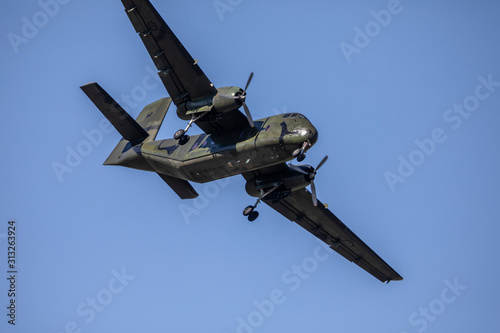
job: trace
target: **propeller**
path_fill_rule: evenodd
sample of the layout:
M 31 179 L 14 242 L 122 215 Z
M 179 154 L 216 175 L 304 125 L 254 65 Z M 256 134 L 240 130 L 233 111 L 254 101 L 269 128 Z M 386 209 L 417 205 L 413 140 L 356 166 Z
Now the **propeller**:
M 249 109 L 246 103 L 245 104 L 246 98 L 246 92 L 253 78 L 254 74 L 252 71 L 246 83 L 244 90 L 239 96 L 243 106 L 246 116 L 251 127 L 253 127 L 255 126 Z
M 254 74 L 252 71 L 247 81 L 244 91 L 244 92 L 246 96 L 246 91 L 248 88 L 253 78 Z
M 251 72 L 244 89 L 243 92 L 239 93 L 235 96 L 229 95 L 220 95 L 225 98 L 230 98 L 235 100 L 239 100 L 241 102 L 245 112 L 246 116 L 251 127 L 254 127 L 255 125 L 253 120 L 249 109 L 246 103 L 245 104 L 246 98 L 247 92 L 246 92 L 253 78 L 254 74 L 255 73 Z
M 316 189 L 314 181 L 316 175 L 318 170 L 324 165 L 328 158 L 327 154 L 320 162 L 316 168 L 309 167 L 309 170 L 305 170 L 299 166 L 291 164 L 290 162 L 289 167 L 296 171 L 308 176 L 310 180 L 312 197 L 313 203 L 316 207 L 318 203 L 316 193 Z

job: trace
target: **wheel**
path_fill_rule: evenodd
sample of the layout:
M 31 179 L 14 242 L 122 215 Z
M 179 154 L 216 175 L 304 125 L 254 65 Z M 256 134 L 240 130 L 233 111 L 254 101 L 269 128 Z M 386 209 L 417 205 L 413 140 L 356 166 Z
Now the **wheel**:
M 246 216 L 250 216 L 254 211 L 254 207 L 252 206 L 247 206 L 243 211 L 243 215 Z
M 189 141 L 190 137 L 189 135 L 185 135 L 181 137 L 178 141 L 180 145 L 184 145 L 185 144 Z
M 297 159 L 298 162 L 301 162 L 305 159 L 306 155 L 304 154 L 302 154 L 298 156 Z
M 178 140 L 182 138 L 183 136 L 184 138 L 185 132 L 183 129 L 179 129 L 181 130 L 176 131 L 174 135 L 174 139 Z
M 251 222 L 255 221 L 258 217 L 259 215 L 258 211 L 252 211 L 252 213 L 248 216 L 248 220 Z
M 292 157 L 296 157 L 300 155 L 301 149 L 302 148 L 298 148 L 292 153 Z

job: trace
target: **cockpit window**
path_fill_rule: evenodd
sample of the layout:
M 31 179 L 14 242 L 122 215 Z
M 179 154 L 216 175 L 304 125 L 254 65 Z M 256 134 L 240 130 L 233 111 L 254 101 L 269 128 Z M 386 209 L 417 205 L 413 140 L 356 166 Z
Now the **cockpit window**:
M 292 118 L 297 117 L 304 119 L 308 120 L 307 119 L 307 118 L 301 114 L 299 113 L 285 113 L 287 114 L 283 114 L 283 118 L 287 118 L 292 117 Z

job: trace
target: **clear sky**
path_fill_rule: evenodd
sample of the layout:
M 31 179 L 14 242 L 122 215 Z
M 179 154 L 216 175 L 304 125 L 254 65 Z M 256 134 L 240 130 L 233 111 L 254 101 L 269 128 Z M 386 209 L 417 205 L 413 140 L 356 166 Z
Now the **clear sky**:
M 499 192 L 500 96 L 500 4 L 494 1 L 432 1 L 428 0 L 374 1 L 258 1 L 226 0 L 152 1 L 157 9 L 216 86 L 244 85 L 250 72 L 256 73 L 246 99 L 255 119 L 290 111 L 304 113 L 319 130 L 319 141 L 308 153 L 306 162 L 315 166 L 325 154 L 331 157 L 316 177 L 318 196 L 347 225 L 405 278 L 385 285 L 335 253 L 322 249 L 316 238 L 263 204 L 257 222 L 249 223 L 240 212 L 255 200 L 246 194 L 242 176 L 194 187 L 201 195 L 197 201 L 181 201 L 156 174 L 101 165 L 121 137 L 116 131 L 108 132 L 100 113 L 78 87 L 97 80 L 135 118 L 146 104 L 167 96 L 154 74 L 153 64 L 118 0 L 27 0 L 4 2 L 0 16 L 2 140 L 0 232 L 0 332 L 203 332 L 212 333 L 317 332 L 493 332 L 498 330 L 500 254 Z M 16 326 L 8 325 L 7 235 L 9 219 L 16 220 Z M 157 138 L 167 138 L 184 125 L 171 108 Z M 53 165 L 65 165 L 65 172 L 56 172 Z

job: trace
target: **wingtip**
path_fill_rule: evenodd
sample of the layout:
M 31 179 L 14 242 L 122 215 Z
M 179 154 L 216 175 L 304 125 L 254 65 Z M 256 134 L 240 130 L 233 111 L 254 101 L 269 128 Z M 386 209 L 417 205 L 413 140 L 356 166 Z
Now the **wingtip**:
M 402 281 L 403 279 L 403 277 L 399 276 L 397 277 L 392 279 L 388 279 L 386 282 L 386 284 L 389 284 L 389 282 L 394 281 Z
M 82 90 L 86 87 L 93 86 L 97 85 L 97 82 L 90 82 L 81 86 L 80 87 Z

